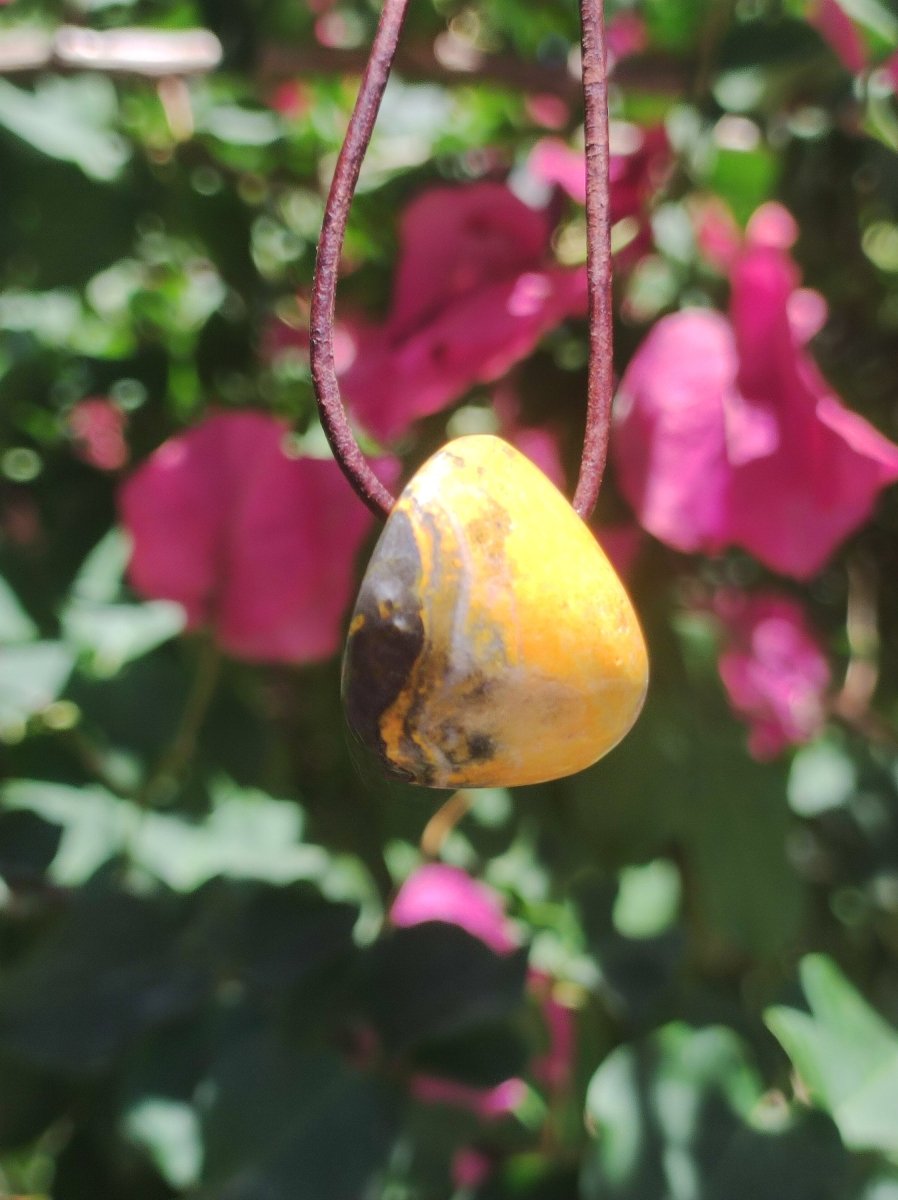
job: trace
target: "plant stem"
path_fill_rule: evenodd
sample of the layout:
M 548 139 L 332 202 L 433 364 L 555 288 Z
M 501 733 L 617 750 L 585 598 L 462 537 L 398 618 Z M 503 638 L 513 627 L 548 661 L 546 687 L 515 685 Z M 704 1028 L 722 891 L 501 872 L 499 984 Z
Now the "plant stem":
M 156 764 L 137 793 L 135 800 L 140 806 L 149 806 L 163 792 L 171 791 L 181 780 L 195 751 L 196 743 L 215 693 L 220 671 L 221 657 L 218 647 L 211 638 L 207 638 L 200 645 L 196 668 L 176 733 L 171 743 Z

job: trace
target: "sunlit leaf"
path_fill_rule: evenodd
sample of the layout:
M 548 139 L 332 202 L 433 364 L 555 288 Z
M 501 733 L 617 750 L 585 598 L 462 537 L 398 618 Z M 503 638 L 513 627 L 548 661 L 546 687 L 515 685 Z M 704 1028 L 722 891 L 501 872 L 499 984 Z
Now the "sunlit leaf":
M 163 1097 L 147 1096 L 139 1100 L 127 1113 L 124 1120 L 125 1133 L 132 1141 L 146 1150 L 163 1177 L 174 1188 L 185 1188 L 196 1184 L 199 1178 L 202 1159 L 202 1146 L 198 1117 L 193 1107 L 188 1104 Z
M 54 158 L 76 164 L 89 177 L 100 180 L 114 180 L 128 159 L 128 145 L 113 130 L 117 107 L 114 87 L 109 80 L 95 76 L 79 76 L 70 79 L 46 78 L 31 92 L 0 80 L 0 123 L 42 153 Z
M 153 601 L 141 604 L 104 604 L 74 599 L 63 611 L 61 619 L 65 636 L 70 644 L 88 656 L 91 669 L 99 675 L 113 675 L 128 662 L 149 652 L 181 632 L 186 625 L 186 614 L 180 605 L 167 601 Z
M 65 685 L 74 665 L 74 651 L 62 642 L 45 641 L 13 646 L 0 646 L 0 729 L 15 729 L 31 716 L 42 711 L 57 698 Z
M 257 793 L 222 787 L 206 820 L 193 821 L 185 816 L 150 812 L 99 787 L 77 788 L 48 782 L 16 781 L 4 785 L 0 795 L 8 806 L 30 810 L 64 828 L 62 843 L 50 874 L 62 884 L 81 883 L 108 859 L 124 853 L 154 876 L 178 890 L 190 890 L 218 875 L 262 879 L 281 883 L 328 876 L 333 861 L 321 847 L 301 844 L 302 815 L 298 806 Z
M 0 645 L 4 644 L 30 641 L 37 636 L 37 627 L 25 611 L 10 585 L 0 575 Z
M 803 958 L 800 968 L 802 985 L 812 1013 L 779 1006 L 767 1010 L 765 1021 L 783 1046 L 816 1102 L 832 1115 L 846 1144 L 855 1149 L 878 1150 L 898 1158 L 898 1045 L 898 1031 L 883 1020 L 848 981 L 832 960 L 820 954 Z
M 612 1052 L 593 1077 L 587 1096 L 587 1120 L 597 1142 L 584 1177 L 583 1195 L 590 1200 L 639 1200 L 648 1195 L 662 1195 L 672 1200 L 692 1200 L 697 1194 L 711 1200 L 756 1196 L 794 1200 L 835 1200 L 841 1183 L 841 1149 L 831 1126 L 764 1102 L 761 1080 L 737 1034 L 721 1026 L 692 1029 L 682 1024 L 669 1024 L 643 1042 L 626 1045 Z

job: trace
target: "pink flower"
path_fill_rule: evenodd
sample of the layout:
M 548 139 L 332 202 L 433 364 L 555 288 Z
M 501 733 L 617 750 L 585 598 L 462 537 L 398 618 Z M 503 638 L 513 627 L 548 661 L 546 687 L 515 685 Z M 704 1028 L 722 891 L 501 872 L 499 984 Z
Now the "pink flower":
M 618 268 L 630 266 L 643 257 L 653 244 L 648 212 L 650 200 L 661 184 L 670 164 L 670 149 L 663 126 L 649 129 L 618 122 L 612 128 L 612 152 L 609 166 L 611 219 L 614 223 L 630 220 L 632 237 L 615 253 Z M 528 161 L 528 169 L 536 178 L 559 187 L 579 204 L 586 204 L 586 170 L 583 150 L 573 149 L 559 138 L 545 138 L 536 144 Z
M 610 164 L 611 218 L 615 222 L 625 218 L 642 216 L 648 201 L 662 180 L 670 161 L 670 149 L 663 126 L 645 130 L 635 125 L 619 123 L 613 127 L 612 151 Z M 530 172 L 544 182 L 558 186 L 579 204 L 586 204 L 586 172 L 584 152 L 557 138 L 543 138 L 534 146 L 527 164 Z
M 860 75 L 872 66 L 878 67 L 881 72 L 880 78 L 894 91 L 898 91 L 898 54 L 894 53 L 877 63 L 871 63 L 871 55 L 869 46 L 855 23 L 848 14 L 840 0 L 812 0 L 808 19 L 820 35 L 830 46 L 846 70 L 855 75 Z
M 11 545 L 21 549 L 35 551 L 46 541 L 40 510 L 32 495 L 22 487 L 14 488 L 3 487 L 0 491 L 0 545 L 5 539 Z
M 140 595 L 177 601 L 186 609 L 189 627 L 210 626 L 223 649 L 234 656 L 257 661 L 306 662 L 326 658 L 339 648 L 342 621 L 353 592 L 355 558 L 372 525 L 370 515 L 354 496 L 334 460 L 289 456 L 284 447 L 287 430 L 282 423 L 261 412 L 245 411 L 214 414 L 186 432 L 170 439 L 131 475 L 119 493 L 122 518 L 134 544 L 128 578 Z M 386 482 L 394 481 L 398 468 L 392 459 L 377 464 Z
M 549 1037 L 547 1049 L 543 1054 L 532 1061 L 531 1067 L 534 1077 L 553 1092 L 564 1092 L 570 1083 L 576 1051 L 576 1023 L 574 1011 L 559 1001 L 553 993 L 554 981 L 547 973 L 531 968 L 528 979 L 531 990 L 540 1000 L 543 1017 Z
M 886 78 L 893 92 L 898 92 L 898 53 L 892 55 L 881 65 Z
M 510 953 L 517 945 L 512 928 L 506 918 L 498 895 L 486 885 L 473 879 L 460 869 L 447 865 L 434 863 L 420 867 L 403 883 L 391 906 L 390 919 L 396 927 L 406 927 L 429 921 L 440 921 L 458 926 L 483 942 L 498 954 Z
M 297 299 L 298 314 L 288 320 L 281 316 L 274 316 L 264 330 L 260 347 L 263 357 L 269 360 L 277 360 L 286 355 L 294 355 L 308 364 L 310 340 L 309 325 L 309 304 L 307 298 L 300 295 Z M 335 366 L 338 374 L 346 371 L 352 364 L 357 352 L 357 339 L 356 324 L 347 320 L 337 320 L 334 325 L 333 338 Z
M 611 65 L 625 57 L 645 51 L 648 44 L 648 31 L 644 19 L 632 11 L 622 11 L 613 16 L 607 21 L 606 38 L 608 54 Z
M 297 80 L 287 80 L 275 87 L 268 97 L 269 106 L 286 119 L 299 120 L 307 115 L 313 103 L 313 98 L 308 88 Z
M 741 546 L 774 570 L 803 580 L 817 574 L 845 538 L 869 518 L 879 492 L 898 477 L 898 449 L 857 414 L 846 409 L 828 387 L 802 343 L 819 326 L 824 312 L 820 298 L 798 289 L 798 274 L 784 244 L 792 221 L 780 206 L 765 206 L 751 222 L 747 244 L 732 268 L 731 320 L 708 310 L 687 310 L 661 319 L 640 347 L 621 380 L 612 443 L 620 486 L 647 531 L 678 550 L 713 554 L 730 545 Z
M 118 470 L 128 462 L 128 449 L 124 436 L 126 417 L 124 412 L 110 400 L 102 397 L 93 397 L 77 402 L 68 414 L 68 426 L 77 456 L 90 465 L 102 470 Z
M 543 335 L 570 316 L 585 312 L 587 300 L 585 270 L 560 268 L 549 259 L 552 228 L 548 213 L 529 208 L 501 183 L 482 182 L 461 187 L 436 187 L 418 197 L 404 212 L 400 227 L 400 246 L 391 311 L 383 325 L 356 325 L 356 355 L 341 379 L 345 395 L 358 422 L 381 439 L 392 439 L 406 430 L 415 419 L 438 411 L 458 399 L 474 385 L 499 379 L 512 365 L 529 355 Z
M 539 427 L 518 427 L 505 433 L 507 440 L 542 470 L 558 489 L 563 491 L 566 485 L 565 471 L 561 460 L 557 436 L 548 429 Z
M 496 1119 L 514 1112 L 521 1104 L 527 1092 L 526 1084 L 520 1078 L 510 1078 L 492 1087 L 487 1088 L 470 1086 L 459 1082 L 425 1074 L 418 1074 L 412 1078 L 409 1085 L 411 1094 L 414 1098 L 428 1104 L 442 1104 L 465 1109 L 486 1120 Z
M 492 1172 L 494 1165 L 493 1160 L 481 1151 L 471 1147 L 467 1147 L 457 1151 L 453 1158 L 452 1167 L 452 1179 L 455 1187 L 473 1189 L 485 1182 Z
M 865 68 L 867 61 L 867 49 L 856 27 L 837 0 L 814 0 L 808 18 L 821 36 L 832 48 L 845 67 L 854 74 L 860 74 Z
M 626 579 L 632 574 L 644 540 L 644 535 L 640 527 L 631 521 L 603 527 L 597 531 L 597 538 L 603 550 L 619 575 Z
M 558 489 L 564 491 L 567 481 L 557 434 L 547 427 L 525 426 L 520 423 L 520 401 L 512 383 L 508 380 L 493 390 L 493 408 L 499 420 L 500 434 L 539 467 Z
M 717 599 L 715 610 L 724 627 L 727 644 L 720 656 L 718 666 L 732 709 L 749 724 L 749 751 L 758 759 L 772 758 L 788 746 L 802 744 L 814 738 L 823 728 L 825 716 L 824 698 L 831 677 L 828 663 L 818 640 L 809 627 L 802 607 L 794 600 L 770 594 L 748 597 L 728 592 Z
M 719 198 L 711 196 L 702 198 L 691 205 L 697 247 L 702 257 L 720 272 L 727 274 L 741 251 L 742 245 L 742 234 L 728 206 Z
M 533 123 L 548 129 L 562 129 L 567 125 L 570 118 L 570 105 L 560 97 L 549 93 L 529 94 L 524 100 L 525 109 Z

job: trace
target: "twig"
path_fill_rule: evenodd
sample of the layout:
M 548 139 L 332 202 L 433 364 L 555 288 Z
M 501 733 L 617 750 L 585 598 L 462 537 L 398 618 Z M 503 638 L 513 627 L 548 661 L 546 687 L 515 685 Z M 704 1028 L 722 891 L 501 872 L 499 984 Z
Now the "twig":
M 423 855 L 430 859 L 438 858 L 445 840 L 449 834 L 467 814 L 470 809 L 473 798 L 469 792 L 462 790 L 455 792 L 445 801 L 428 821 L 420 837 L 419 846 Z
M 573 101 L 579 96 L 580 75 L 568 62 L 545 63 L 521 59 L 511 55 L 478 53 L 470 55 L 466 61 L 441 55 L 435 45 L 429 42 L 397 47 L 393 70 L 407 81 L 436 83 L 450 87 L 484 84 L 529 94 L 549 94 Z M 257 76 L 273 83 L 284 79 L 314 75 L 360 75 L 366 66 L 367 55 L 364 50 L 325 47 L 313 42 L 300 45 L 267 44 L 262 46 L 257 61 Z M 681 95 L 689 85 L 694 65 L 686 59 L 662 53 L 652 52 L 623 59 L 616 63 L 610 73 L 615 85 L 659 94 Z
M 579 88 L 579 78 L 564 61 L 548 64 L 523 60 L 509 55 L 474 53 L 464 59 L 441 55 L 435 45 L 429 42 L 397 48 L 393 68 L 402 77 L 411 81 L 439 83 L 448 86 L 487 83 L 521 92 L 553 95 L 574 100 Z M 272 82 L 293 77 L 322 74 L 360 75 L 364 70 L 368 56 L 365 50 L 335 48 L 312 43 L 300 45 L 263 45 L 257 63 L 257 71 L 261 78 Z
M 159 78 L 171 74 L 185 76 L 209 73 L 222 65 L 222 46 L 212 33 L 203 29 L 175 31 L 133 27 L 99 32 L 65 24 L 52 32 L 36 29 L 13 29 L 0 33 L 0 75 L 27 75 L 50 70 L 60 73 L 92 71 L 124 76 Z M 406 80 L 438 83 L 448 87 L 484 84 L 530 94 L 550 94 L 574 101 L 581 85 L 578 74 L 566 62 L 544 63 L 525 60 L 506 54 L 470 54 L 465 61 L 445 55 L 430 41 L 397 48 L 393 69 Z M 300 44 L 262 43 L 253 72 L 263 84 L 312 75 L 361 76 L 367 61 L 366 51 L 325 46 L 309 41 Z M 615 64 L 611 75 L 618 86 L 664 94 L 682 95 L 694 73 L 691 62 L 666 54 L 654 52 L 626 58 Z
M 583 90 L 585 107 L 587 254 L 589 302 L 589 358 L 586 427 L 578 480 L 573 502 L 574 509 L 584 519 L 588 519 L 596 504 L 607 456 L 613 386 L 612 282 L 610 216 L 608 94 L 603 0 L 581 0 Z
M 856 557 L 848 563 L 848 593 L 846 613 L 846 634 L 850 655 L 842 687 L 834 703 L 835 708 L 843 717 L 856 716 L 869 710 L 878 683 L 879 673 L 878 655 L 879 649 L 877 582 L 875 566 L 872 561 Z
M 842 686 L 831 702 L 831 714 L 846 726 L 868 740 L 893 750 L 898 749 L 898 731 L 891 722 L 873 709 L 872 705 L 879 679 L 879 662 L 878 593 L 876 569 L 872 560 L 857 555 L 848 565 L 848 594 L 846 618 L 846 633 L 849 649 L 849 659 Z
M 63 742 L 78 760 L 89 776 L 107 790 L 121 799 L 132 799 L 132 793 L 125 783 L 109 770 L 100 751 L 91 741 L 82 729 L 77 726 L 62 733 Z
M 221 653 L 210 636 L 201 643 L 195 673 L 173 741 L 152 770 L 135 796 L 135 803 L 141 806 L 149 806 L 159 794 L 179 783 L 189 764 L 196 748 L 196 742 L 203 725 L 217 686 L 221 663 Z

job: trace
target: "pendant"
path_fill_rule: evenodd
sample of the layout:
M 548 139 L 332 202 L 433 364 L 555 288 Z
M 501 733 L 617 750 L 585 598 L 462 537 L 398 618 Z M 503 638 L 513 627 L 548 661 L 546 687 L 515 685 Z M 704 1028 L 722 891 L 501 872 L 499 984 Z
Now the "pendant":
M 643 704 L 648 678 L 647 653 L 638 621 L 621 582 L 592 533 L 546 476 L 524 456 L 498 437 L 476 434 L 451 441 L 419 468 L 394 505 L 367 567 L 350 624 L 343 664 L 342 697 L 351 731 L 376 757 L 387 777 L 433 788 L 506 787 L 542 782 L 574 773 L 594 763 L 620 741 L 634 723 Z

